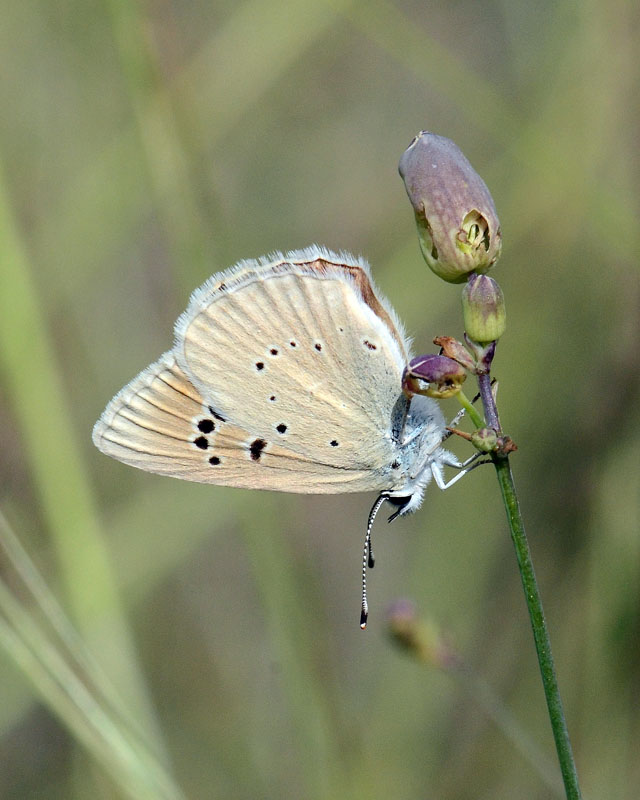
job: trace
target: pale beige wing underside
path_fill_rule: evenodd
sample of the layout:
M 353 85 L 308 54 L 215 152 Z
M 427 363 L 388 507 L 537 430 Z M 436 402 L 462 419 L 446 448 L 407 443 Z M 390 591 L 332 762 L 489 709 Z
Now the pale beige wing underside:
M 305 493 L 332 493 L 376 489 L 375 480 L 369 471 L 341 469 L 317 463 L 292 452 L 272 441 L 268 443 L 239 426 L 215 416 L 192 384 L 176 364 L 170 351 L 139 375 L 113 399 L 94 428 L 93 441 L 102 452 L 126 464 L 148 471 L 192 481 L 245 488 L 256 488 Z
M 346 270 L 324 260 L 301 263 L 271 264 L 233 276 L 233 280 L 196 294 L 177 327 L 176 355 L 178 363 L 214 408 L 244 428 L 319 462 L 349 469 L 358 465 L 366 469 L 380 468 L 388 458 L 391 445 L 391 414 L 401 392 L 402 371 L 407 360 L 396 331 L 364 300 L 361 285 Z M 371 290 L 367 275 L 360 268 L 356 275 Z
M 375 294 L 365 264 L 314 249 L 266 263 L 246 262 L 214 277 L 193 294 L 189 307 L 176 324 L 176 346 L 143 372 L 112 400 L 94 429 L 94 443 L 106 454 L 145 470 L 205 483 L 309 493 L 328 493 L 388 489 L 403 472 L 395 458 L 398 448 L 391 431 L 391 420 L 401 402 L 401 377 L 407 354 L 391 308 Z

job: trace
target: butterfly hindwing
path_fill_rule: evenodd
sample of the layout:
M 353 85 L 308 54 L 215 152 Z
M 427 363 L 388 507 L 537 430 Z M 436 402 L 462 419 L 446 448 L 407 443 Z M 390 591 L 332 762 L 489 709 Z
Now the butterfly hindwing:
M 272 441 L 268 442 L 225 419 L 208 406 L 175 362 L 174 355 L 170 351 L 141 373 L 113 399 L 94 428 L 93 441 L 102 452 L 127 464 L 148 471 L 192 481 L 245 488 L 256 488 L 305 493 L 330 493 L 368 490 L 377 487 L 370 471 L 346 470 L 315 463 Z

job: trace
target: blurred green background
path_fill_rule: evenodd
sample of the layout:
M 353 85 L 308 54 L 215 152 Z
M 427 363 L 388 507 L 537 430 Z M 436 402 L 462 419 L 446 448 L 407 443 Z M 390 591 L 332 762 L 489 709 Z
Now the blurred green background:
M 0 797 L 5 798 L 333 798 L 470 800 L 557 797 L 553 745 L 520 581 L 492 469 L 479 469 L 445 494 L 432 487 L 418 515 L 375 530 L 377 567 L 370 577 L 371 622 L 365 634 L 358 630 L 361 548 L 371 496 L 299 497 L 191 485 L 139 472 L 102 456 L 91 444 L 90 429 L 112 394 L 171 345 L 173 322 L 203 279 L 242 258 L 319 243 L 363 254 L 415 341 L 415 352 L 431 351 L 434 334 L 461 335 L 459 289 L 438 281 L 423 264 L 397 161 L 414 134 L 425 128 L 454 139 L 491 188 L 502 223 L 505 250 L 494 274 L 505 292 L 509 319 L 495 364 L 503 423 L 520 446 L 513 465 L 551 632 L 560 683 L 585 798 L 640 797 L 639 287 L 638 6 L 628 2 L 388 2 L 384 0 L 157 2 L 24 0 L 3 5 L 0 47 L 0 532 L 13 557 L 2 550 L 0 644 Z M 466 663 L 465 677 L 416 663 L 387 638 L 386 608 L 398 597 L 413 598 L 421 615 L 438 625 Z M 17 535 L 90 649 L 52 627 L 56 605 L 41 590 L 39 610 L 28 565 L 26 588 L 10 529 Z

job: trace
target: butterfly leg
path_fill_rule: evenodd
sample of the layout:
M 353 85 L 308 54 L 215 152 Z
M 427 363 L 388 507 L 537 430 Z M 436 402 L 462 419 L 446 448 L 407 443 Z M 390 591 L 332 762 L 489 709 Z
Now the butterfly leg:
M 478 451 L 475 452 L 468 458 L 464 462 L 460 462 L 454 455 L 447 451 L 443 451 L 443 455 L 440 460 L 440 463 L 458 469 L 464 469 L 482 455 L 482 453 Z
M 442 469 L 440 463 L 434 462 L 430 465 L 432 474 L 436 485 L 442 490 L 448 489 L 469 472 L 479 466 L 486 463 L 491 463 L 491 459 L 476 460 L 482 455 L 479 451 L 463 462 L 458 461 L 452 457 L 448 458 L 446 457 L 442 459 L 441 463 L 462 470 L 450 480 L 445 481 Z
M 421 435 L 422 431 L 418 426 L 409 436 L 401 440 L 401 447 L 405 447 L 411 442 Z
M 449 423 L 447 427 L 451 428 L 455 428 L 459 423 L 466 413 L 466 409 L 462 408 L 458 412 Z M 451 431 L 447 431 L 446 435 L 447 439 L 452 433 Z

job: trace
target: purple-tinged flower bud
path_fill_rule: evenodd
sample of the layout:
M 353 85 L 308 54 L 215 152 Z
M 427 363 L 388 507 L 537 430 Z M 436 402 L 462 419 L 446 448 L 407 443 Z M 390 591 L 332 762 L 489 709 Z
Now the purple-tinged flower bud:
M 429 354 L 416 357 L 409 362 L 403 373 L 402 388 L 406 395 L 421 394 L 436 398 L 444 398 L 452 396 L 459 392 L 462 384 L 466 378 L 466 373 L 463 367 L 455 361 L 442 355 Z M 428 384 L 427 388 L 421 388 L 421 382 Z
M 414 603 L 407 600 L 398 600 L 390 608 L 387 615 L 389 635 L 395 643 L 425 665 L 432 666 L 443 669 L 452 669 L 458 665 L 459 659 L 456 653 L 446 642 L 435 624 L 418 617 Z
M 506 327 L 506 313 L 503 293 L 495 280 L 485 275 L 471 275 L 462 292 L 462 308 L 466 335 L 472 340 L 483 344 L 496 341 L 502 336 Z
M 471 435 L 471 442 L 479 451 L 488 453 L 494 451 L 498 444 L 498 436 L 495 430 L 491 428 L 486 427 L 474 431 Z
M 454 283 L 462 283 L 470 272 L 484 273 L 496 262 L 501 250 L 501 234 L 499 221 L 491 195 L 486 185 L 457 146 L 447 138 L 425 131 L 417 135 L 400 159 L 399 170 L 415 213 L 421 250 L 428 265 L 435 274 L 447 281 Z

